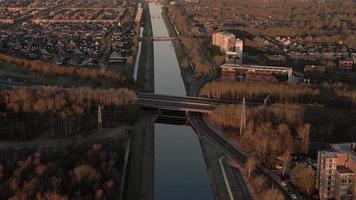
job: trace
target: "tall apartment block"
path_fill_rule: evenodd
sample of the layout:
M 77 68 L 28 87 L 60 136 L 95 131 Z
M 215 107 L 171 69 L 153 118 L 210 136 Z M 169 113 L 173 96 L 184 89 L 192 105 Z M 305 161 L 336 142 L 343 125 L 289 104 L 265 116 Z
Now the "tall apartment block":
M 318 151 L 318 162 L 316 182 L 316 187 L 319 191 L 319 196 L 321 200 L 328 200 L 332 199 L 341 200 L 356 200 L 356 189 L 355 185 L 356 181 L 356 143 L 344 143 L 340 144 L 331 144 L 331 149 L 327 151 Z
M 233 64 L 235 63 L 240 64 L 242 63 L 243 45 L 243 41 L 238 38 L 236 38 L 234 34 L 227 32 L 223 31 L 225 32 L 217 32 L 212 35 L 212 44 L 219 47 L 221 51 L 225 53 L 226 54 L 227 62 Z

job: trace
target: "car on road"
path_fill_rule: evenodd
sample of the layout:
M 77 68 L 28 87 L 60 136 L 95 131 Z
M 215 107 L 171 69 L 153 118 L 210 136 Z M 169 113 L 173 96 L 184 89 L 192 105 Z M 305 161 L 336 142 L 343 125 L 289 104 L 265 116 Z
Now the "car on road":
M 288 184 L 284 181 L 282 181 L 281 184 L 282 186 L 286 187 L 287 185 Z
M 280 170 L 284 169 L 282 168 L 284 167 L 280 164 L 276 164 L 278 165 L 275 165 L 275 169 Z
M 295 199 L 296 200 L 297 198 L 296 194 L 292 193 L 291 195 L 290 193 L 290 198 L 294 200 Z

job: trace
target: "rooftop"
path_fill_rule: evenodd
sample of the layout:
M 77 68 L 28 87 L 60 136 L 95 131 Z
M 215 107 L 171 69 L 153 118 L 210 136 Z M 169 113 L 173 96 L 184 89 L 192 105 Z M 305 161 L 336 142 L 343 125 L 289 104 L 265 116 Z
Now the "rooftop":
M 249 68 L 262 69 L 262 70 L 264 69 L 273 70 L 292 71 L 292 68 L 290 67 L 285 67 L 273 66 L 269 66 L 253 65 L 236 64 L 224 64 L 219 67 L 221 68 L 242 68 L 240 69 Z
M 347 174 L 354 173 L 350 168 L 343 166 L 337 166 L 337 171 L 340 173 L 344 173 L 342 174 L 349 173 Z
M 332 144 L 329 146 L 331 146 L 333 150 L 338 151 L 348 152 L 351 153 L 356 154 L 356 143 L 340 143 L 336 144 Z

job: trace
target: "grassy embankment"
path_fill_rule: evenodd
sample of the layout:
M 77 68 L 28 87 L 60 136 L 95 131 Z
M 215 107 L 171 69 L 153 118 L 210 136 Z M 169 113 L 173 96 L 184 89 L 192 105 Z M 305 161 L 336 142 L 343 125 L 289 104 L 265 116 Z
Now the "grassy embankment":
M 183 62 L 183 60 L 189 60 L 189 55 L 188 57 L 184 47 L 181 43 L 180 40 L 172 40 L 172 42 L 175 52 L 181 71 L 182 76 L 185 86 L 186 89 L 188 90 L 192 81 L 194 77 L 194 69 L 188 65 L 188 62 Z M 166 25 L 166 27 L 170 37 L 179 38 L 179 36 L 176 31 L 175 27 L 172 23 L 168 15 L 168 10 L 165 6 L 162 13 L 163 19 Z
M 146 199 L 147 200 L 153 200 L 154 184 L 154 126 L 153 124 L 155 120 L 153 115 L 152 120 L 146 121 L 136 127 L 136 129 L 132 135 L 132 140 L 131 153 L 129 161 L 129 165 L 127 175 L 127 186 L 125 199 L 136 200 Z M 139 63 L 138 75 L 136 85 L 137 90 L 147 92 L 154 92 L 154 68 L 153 51 L 152 30 L 148 6 L 146 2 L 143 3 L 144 9 L 143 19 L 144 21 L 144 29 L 142 43 L 142 48 Z
M 151 24 L 149 11 L 147 2 L 144 5 L 144 11 L 143 15 L 144 25 L 143 37 L 141 40 L 142 44 L 141 45 L 141 53 L 139 61 L 139 65 L 137 78 L 136 87 L 138 91 L 151 92 L 155 91 L 154 90 L 154 69 L 153 40 L 151 39 L 153 34 L 152 31 L 152 26 Z

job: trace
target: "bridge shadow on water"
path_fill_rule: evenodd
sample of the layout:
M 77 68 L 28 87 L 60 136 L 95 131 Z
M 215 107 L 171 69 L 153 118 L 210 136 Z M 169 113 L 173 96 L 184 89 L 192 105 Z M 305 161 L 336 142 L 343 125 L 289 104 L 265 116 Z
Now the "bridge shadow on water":
M 165 124 L 176 125 L 188 125 L 188 124 L 185 111 L 181 111 L 169 110 L 160 109 L 160 114 L 155 123 Z

